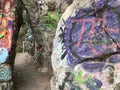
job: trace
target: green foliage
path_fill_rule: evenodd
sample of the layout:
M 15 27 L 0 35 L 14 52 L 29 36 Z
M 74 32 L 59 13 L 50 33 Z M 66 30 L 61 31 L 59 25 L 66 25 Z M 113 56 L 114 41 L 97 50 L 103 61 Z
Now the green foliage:
M 40 18 L 40 19 L 44 24 L 46 28 L 54 29 L 55 30 L 57 26 L 57 22 L 58 22 L 60 16 L 58 12 L 54 11 L 48 11 L 47 16 L 41 17 Z

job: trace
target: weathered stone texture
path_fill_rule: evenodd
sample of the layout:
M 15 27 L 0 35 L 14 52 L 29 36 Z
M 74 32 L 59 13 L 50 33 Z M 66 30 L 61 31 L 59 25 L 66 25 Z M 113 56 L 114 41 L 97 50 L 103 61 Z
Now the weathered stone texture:
M 53 50 L 51 58 L 52 60 L 52 65 L 54 73 L 54 75 L 51 80 L 51 86 L 52 90 L 104 90 L 119 90 L 120 76 L 120 67 L 119 69 L 120 61 L 120 48 L 119 44 L 120 40 L 119 34 L 120 29 L 119 25 L 120 21 L 118 20 L 120 12 L 119 7 L 120 9 L 120 5 L 119 0 L 114 1 L 110 0 L 107 3 L 107 0 L 94 0 L 97 2 L 90 2 L 93 0 L 74 0 L 74 1 L 66 10 L 59 21 L 56 33 L 53 44 Z M 101 38 L 101 40 L 106 40 L 106 42 L 97 43 L 93 45 L 95 43 L 89 42 L 91 41 L 95 39 L 96 37 L 92 38 L 92 40 L 90 38 L 92 37 L 93 31 L 94 33 L 93 37 L 97 32 L 95 32 L 96 30 L 97 25 L 100 25 L 101 25 L 102 29 L 106 30 L 107 28 L 107 32 L 102 34 L 104 37 Z M 87 32 L 92 27 L 87 26 L 87 23 L 90 23 L 95 21 L 95 19 L 104 19 L 102 23 L 106 20 L 106 28 L 100 24 L 99 24 L 99 20 L 95 22 L 95 23 L 90 26 L 95 25 L 92 29 L 93 30 L 92 34 L 88 35 L 85 34 L 89 32 L 90 31 Z M 116 31 L 116 34 L 110 30 L 111 28 Z M 106 46 L 105 48 L 101 47 L 102 45 Z M 109 32 L 112 34 L 107 34 L 105 33 Z M 89 49 L 90 46 L 94 48 Z M 88 45 L 88 48 L 86 48 L 86 45 Z M 115 63 L 114 60 L 118 60 Z M 106 5 L 110 7 L 103 6 Z M 92 51 L 90 53 L 90 50 L 94 50 Z M 96 52 L 101 52 L 100 54 Z M 99 16 L 102 14 L 102 17 Z M 86 31 L 85 33 L 84 31 L 85 29 Z M 100 39 L 96 41 L 96 42 L 100 40 Z M 88 42 L 86 41 L 84 40 L 88 40 Z M 112 20 L 110 18 L 111 16 Z M 87 16 L 89 17 L 84 17 Z M 112 39 L 113 41 L 110 40 Z M 103 50 L 102 52 L 100 51 Z

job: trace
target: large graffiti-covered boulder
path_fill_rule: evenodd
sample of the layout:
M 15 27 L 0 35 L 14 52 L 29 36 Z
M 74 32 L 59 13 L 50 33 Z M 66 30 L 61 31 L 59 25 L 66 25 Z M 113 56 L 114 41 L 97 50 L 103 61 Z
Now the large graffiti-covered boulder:
M 19 6 L 18 3 L 19 1 L 9 0 L 0 0 L 0 90 L 13 90 L 13 75 L 14 63 L 15 53 L 16 43 L 18 36 L 19 31 L 21 26 L 22 21 L 22 17 L 20 8 L 19 8 L 21 4 L 19 2 Z M 19 15 L 18 13 L 19 11 Z
M 120 84 L 120 65 L 120 19 L 119 21 L 120 15 L 119 17 L 120 11 L 120 1 L 118 0 L 74 0 L 74 2 L 67 8 L 65 12 L 62 16 L 58 24 L 56 34 L 53 45 L 53 52 L 51 57 L 52 61 L 52 65 L 54 73 L 54 75 L 51 81 L 51 86 L 52 90 L 119 90 Z
M 8 53 L 10 52 L 12 43 L 12 39 L 13 25 L 15 16 L 14 15 L 14 10 L 15 12 L 13 5 L 14 5 L 12 0 L 3 0 L 1 1 L 0 2 L 0 9 L 1 7 L 0 11 L 1 10 L 0 14 L 1 12 L 0 19 L 0 63 L 2 63 L 6 62 L 8 57 Z

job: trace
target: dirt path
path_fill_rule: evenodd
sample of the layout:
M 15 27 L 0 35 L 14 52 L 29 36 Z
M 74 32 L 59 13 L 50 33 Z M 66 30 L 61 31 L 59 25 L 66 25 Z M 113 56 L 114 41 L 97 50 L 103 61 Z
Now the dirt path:
M 44 74 L 39 72 L 29 60 L 28 61 L 29 55 L 26 53 L 20 53 L 16 55 L 15 66 L 15 90 L 50 90 L 49 82 L 49 78 L 48 74 Z

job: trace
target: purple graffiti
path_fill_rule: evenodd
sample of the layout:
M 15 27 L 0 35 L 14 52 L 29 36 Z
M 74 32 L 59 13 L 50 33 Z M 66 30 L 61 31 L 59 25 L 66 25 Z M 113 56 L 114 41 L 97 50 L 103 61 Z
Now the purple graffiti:
M 102 86 L 102 82 L 100 80 L 94 79 L 88 79 L 86 82 L 87 89 L 88 88 L 91 90 L 100 90 L 101 86 Z
M 98 72 L 102 71 L 105 65 L 105 63 L 104 62 L 100 63 L 99 62 L 97 63 L 85 62 L 81 64 L 83 65 L 82 66 L 85 71 L 90 72 Z
M 115 64 L 116 63 L 120 63 L 120 54 L 116 54 L 118 55 L 113 55 L 109 58 L 109 62 Z
M 109 4 L 110 7 L 110 3 L 106 1 L 108 0 L 99 0 L 99 2 L 95 3 L 94 2 L 93 8 L 94 6 L 93 10 L 92 8 L 80 10 L 76 15 L 77 16 L 69 18 L 66 22 L 66 25 L 64 37 L 64 41 L 67 54 L 68 55 L 67 60 L 69 65 L 74 66 L 82 62 L 88 58 L 96 58 L 100 56 L 104 58 L 103 54 L 109 54 L 118 52 L 117 50 L 115 51 L 116 50 L 112 49 L 117 47 L 120 48 L 120 32 L 119 28 L 120 20 L 117 18 L 120 18 L 117 12 L 117 11 L 120 12 L 119 9 L 116 9 L 116 13 L 112 7 L 110 8 L 112 9 L 103 8 L 107 5 L 108 5 L 107 3 L 109 3 Z M 98 13 L 97 15 L 94 11 L 94 7 L 95 8 L 97 7 L 98 11 L 101 10 L 100 12 L 96 12 Z M 106 2 L 106 3 L 104 5 L 104 2 Z M 114 42 L 114 46 L 113 44 Z M 108 56 L 107 58 L 109 58 Z M 106 57 L 105 58 L 106 60 Z

